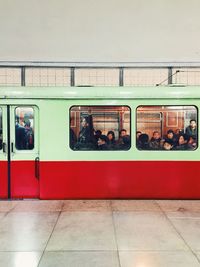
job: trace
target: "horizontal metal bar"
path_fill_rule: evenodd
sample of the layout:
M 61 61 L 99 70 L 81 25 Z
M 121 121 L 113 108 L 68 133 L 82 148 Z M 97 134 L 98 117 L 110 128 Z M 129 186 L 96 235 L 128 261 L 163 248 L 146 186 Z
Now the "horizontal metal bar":
M 62 68 L 64 67 L 69 68 L 73 67 L 78 68 L 163 68 L 172 67 L 185 68 L 199 68 L 200 66 L 200 62 L 52 62 L 48 61 L 44 62 L 34 61 L 0 61 L 0 67 L 45 67 Z

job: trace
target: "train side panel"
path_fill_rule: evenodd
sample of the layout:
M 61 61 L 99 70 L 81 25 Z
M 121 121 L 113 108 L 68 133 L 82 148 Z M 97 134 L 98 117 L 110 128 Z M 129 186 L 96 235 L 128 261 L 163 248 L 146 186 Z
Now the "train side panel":
M 199 100 L 168 100 L 117 100 L 113 103 L 117 105 L 129 105 L 132 111 L 131 122 L 131 148 L 127 151 L 73 151 L 69 146 L 69 134 L 70 108 L 75 105 L 100 105 L 105 106 L 110 104 L 110 100 L 77 100 L 49 101 L 43 102 L 40 108 L 41 117 L 40 122 L 41 131 L 40 148 L 40 198 L 42 199 L 111 198 L 142 198 L 175 199 L 177 198 L 200 199 L 200 164 L 199 147 L 194 151 L 139 151 L 136 147 L 136 113 L 137 107 L 147 105 L 192 105 L 199 106 Z M 49 120 L 45 119 L 50 110 L 54 111 Z

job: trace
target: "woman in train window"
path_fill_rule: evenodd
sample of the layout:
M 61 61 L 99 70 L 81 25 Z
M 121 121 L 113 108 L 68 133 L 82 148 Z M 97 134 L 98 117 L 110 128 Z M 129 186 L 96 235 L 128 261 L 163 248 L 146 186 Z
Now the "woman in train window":
M 116 145 L 115 134 L 113 131 L 108 131 L 107 136 L 107 142 L 108 148 L 109 150 L 113 150 L 114 149 Z
M 81 117 L 81 131 L 79 132 L 78 141 L 75 147 L 75 149 L 80 150 L 90 150 L 94 149 L 94 132 L 92 120 L 92 116 L 90 115 L 88 116 Z

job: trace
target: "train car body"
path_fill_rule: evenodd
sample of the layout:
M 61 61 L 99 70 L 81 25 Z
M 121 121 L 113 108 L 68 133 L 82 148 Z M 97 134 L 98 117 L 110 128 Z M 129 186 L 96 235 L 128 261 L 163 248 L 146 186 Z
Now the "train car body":
M 199 87 L 144 87 L 140 88 L 122 87 L 45 87 L 5 87 L 0 90 L 0 134 L 1 138 L 0 149 L 0 199 L 10 198 L 14 199 L 25 198 L 54 199 L 110 199 L 114 198 L 171 199 L 200 199 L 200 149 L 198 143 L 200 95 Z M 177 149 L 166 150 L 162 149 L 144 149 L 137 146 L 137 132 L 147 133 L 150 139 L 152 132 L 157 131 L 163 138 L 169 130 L 186 132 L 191 119 L 195 120 L 197 125 L 196 134 L 196 146 L 192 149 Z M 93 127 L 95 131 L 100 130 L 104 138 L 110 129 L 115 133 L 116 144 L 110 148 L 99 149 L 98 142 L 90 146 L 80 145 L 81 135 L 84 127 L 81 120 L 83 118 L 92 118 Z M 126 129 L 129 142 L 128 147 L 120 146 L 119 133 L 122 129 Z M 72 140 L 72 133 L 76 136 L 76 141 Z M 19 141 L 26 135 L 26 141 Z

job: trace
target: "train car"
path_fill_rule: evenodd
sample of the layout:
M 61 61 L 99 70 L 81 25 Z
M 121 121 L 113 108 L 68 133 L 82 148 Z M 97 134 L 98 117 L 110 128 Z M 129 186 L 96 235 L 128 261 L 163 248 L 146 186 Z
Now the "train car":
M 200 199 L 200 152 L 198 139 L 199 133 L 199 121 L 200 91 L 198 87 L 185 87 L 164 86 L 160 87 L 11 87 L 0 87 L 0 199 L 21 199 L 28 198 L 51 199 L 111 199 L 115 198 L 154 199 Z

